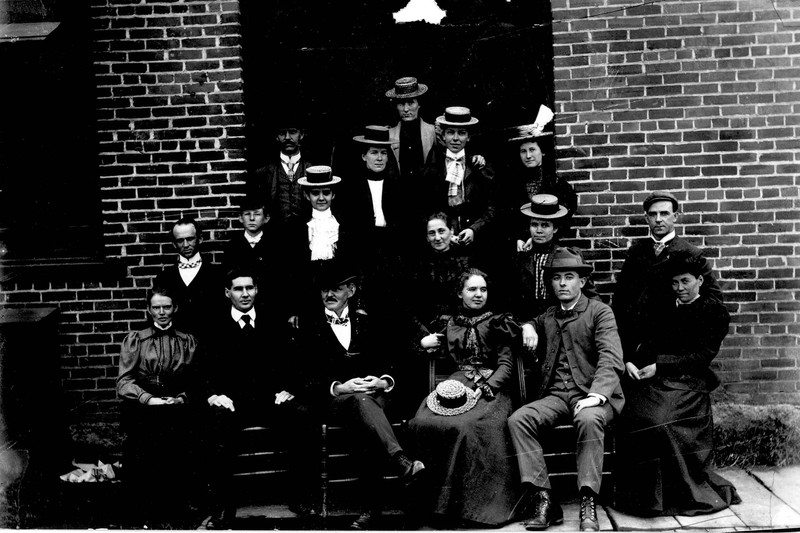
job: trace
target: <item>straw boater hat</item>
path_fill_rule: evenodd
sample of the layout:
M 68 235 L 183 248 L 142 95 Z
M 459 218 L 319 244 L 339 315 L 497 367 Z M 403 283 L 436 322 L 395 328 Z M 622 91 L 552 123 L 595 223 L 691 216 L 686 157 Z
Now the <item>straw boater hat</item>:
M 416 78 L 412 77 L 403 77 L 396 80 L 394 88 L 386 92 L 387 97 L 395 99 L 405 99 L 416 98 L 427 92 L 428 87 L 424 84 L 418 83 Z
M 478 398 L 477 393 L 468 388 L 462 383 L 456 380 L 445 380 L 438 384 L 435 390 L 428 395 L 426 403 L 429 409 L 434 413 L 445 416 L 452 416 L 464 413 L 471 409 L 476 405 Z
M 471 116 L 470 109 L 466 107 L 456 106 L 451 107 L 447 107 L 443 115 L 437 117 L 436 122 L 444 126 L 462 127 L 475 125 L 479 122 L 477 118 Z
M 646 213 L 651 204 L 660 201 L 668 201 L 672 203 L 674 213 L 678 211 L 679 205 L 677 198 L 672 194 L 668 192 L 664 191 L 661 191 L 652 193 L 644 200 L 643 204 L 643 208 Z
M 565 217 L 568 213 L 568 209 L 558 203 L 558 198 L 550 194 L 536 194 L 531 197 L 531 202 L 524 204 L 520 209 L 521 212 L 529 217 L 541 219 L 559 219 Z
M 575 271 L 581 276 L 587 276 L 592 272 L 593 267 L 585 262 L 580 254 L 576 251 L 566 247 L 558 247 L 554 250 L 552 260 L 550 264 L 545 266 L 544 271 L 545 278 L 556 272 L 571 271 Z
M 385 126 L 369 125 L 364 128 L 363 134 L 353 137 L 354 141 L 371 146 L 387 146 L 395 143 L 389 137 L 389 128 Z
M 309 187 L 324 187 L 333 185 L 340 182 L 341 178 L 336 176 L 332 176 L 332 170 L 330 166 L 320 165 L 306 168 L 305 175 L 297 180 L 297 183 L 302 186 Z

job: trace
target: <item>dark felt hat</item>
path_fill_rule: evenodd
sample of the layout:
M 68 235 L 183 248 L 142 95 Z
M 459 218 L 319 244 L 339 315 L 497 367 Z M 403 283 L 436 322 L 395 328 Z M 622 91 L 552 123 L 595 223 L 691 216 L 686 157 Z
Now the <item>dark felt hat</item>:
M 419 83 L 415 77 L 403 77 L 396 80 L 394 88 L 393 88 L 386 92 L 386 96 L 395 99 L 405 99 L 416 98 L 424 94 L 428 88 L 425 84 Z
M 357 269 L 348 261 L 338 258 L 325 261 L 321 264 L 314 277 L 314 284 L 317 288 L 322 289 L 334 288 L 340 285 L 358 281 L 359 275 Z
M 546 277 L 555 272 L 574 271 L 580 275 L 585 276 L 591 273 L 593 268 L 590 264 L 585 263 L 580 253 L 573 249 L 566 247 L 557 247 L 553 253 L 552 262 L 545 266 L 544 272 Z
M 332 175 L 332 170 L 331 166 L 321 165 L 311 166 L 306 168 L 305 175 L 297 180 L 298 184 L 305 187 L 324 187 L 333 185 L 338 183 L 342 180 L 340 177 Z
M 643 204 L 643 208 L 646 213 L 650 206 L 650 205 L 656 202 L 661 201 L 668 201 L 672 203 L 674 213 L 677 212 L 679 207 L 679 203 L 676 197 L 672 194 L 668 192 L 664 191 L 658 191 L 653 193 L 652 193 L 644 200 Z

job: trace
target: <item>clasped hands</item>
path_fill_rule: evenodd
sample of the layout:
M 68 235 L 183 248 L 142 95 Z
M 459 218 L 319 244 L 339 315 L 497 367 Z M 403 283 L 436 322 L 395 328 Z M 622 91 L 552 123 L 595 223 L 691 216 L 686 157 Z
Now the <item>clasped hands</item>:
M 456 235 L 451 237 L 451 242 L 463 245 L 467 245 L 471 244 L 474 240 L 474 229 L 468 228 L 463 230 Z
M 369 375 L 363 378 L 359 377 L 353 378 L 343 383 L 335 384 L 333 392 L 337 395 L 351 393 L 359 393 L 372 394 L 386 389 L 389 385 L 387 381 L 375 376 Z
M 655 376 L 656 372 L 656 363 L 653 363 L 644 367 L 640 369 L 632 363 L 630 362 L 625 364 L 626 372 L 628 376 L 635 380 L 649 379 Z

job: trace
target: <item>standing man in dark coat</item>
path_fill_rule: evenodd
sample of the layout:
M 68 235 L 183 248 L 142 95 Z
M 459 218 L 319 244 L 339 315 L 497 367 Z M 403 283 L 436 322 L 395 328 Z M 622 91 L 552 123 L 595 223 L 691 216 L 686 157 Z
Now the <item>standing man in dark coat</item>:
M 178 253 L 178 262 L 163 269 L 155 278 L 154 285 L 170 290 L 175 300 L 179 303 L 182 312 L 175 317 L 175 326 L 178 330 L 195 335 L 199 340 L 204 341 L 211 318 L 225 304 L 222 298 L 223 276 L 220 267 L 208 261 L 201 255 L 202 231 L 197 221 L 192 218 L 184 217 L 175 223 L 169 233 L 173 245 Z
M 537 385 L 533 388 L 536 400 L 515 411 L 507 421 L 517 456 L 523 487 L 534 495 L 535 507 L 534 517 L 524 523 L 527 530 L 542 530 L 563 521 L 563 513 L 559 505 L 551 499 L 550 490 L 551 486 L 539 438 L 542 433 L 562 421 L 572 421 L 577 431 L 577 482 L 581 498 L 580 531 L 598 531 L 599 527 L 596 514 L 596 499 L 599 494 L 602 478 L 605 428 L 612 419 L 620 414 L 624 401 L 620 380 L 624 370 L 622 352 L 613 313 L 609 307 L 600 301 L 588 299 L 581 291 L 592 269 L 575 251 L 559 247 L 544 272 L 560 302 L 523 326 L 523 330 L 533 329 L 543 345 L 538 358 Z
M 713 274 L 711 265 L 702 255 L 701 250 L 680 237 L 676 236 L 675 225 L 679 216 L 679 204 L 677 198 L 669 192 L 654 192 L 643 201 L 645 219 L 650 229 L 650 236 L 637 241 L 631 246 L 618 276 L 612 303 L 626 357 L 632 357 L 642 339 L 640 335 L 642 329 L 638 327 L 637 316 L 643 316 L 648 307 L 664 308 L 675 299 L 670 288 L 670 280 L 665 271 L 668 261 L 676 254 L 685 254 L 698 259 L 704 280 L 702 294 L 721 302 L 722 292 Z
M 296 352 L 296 357 L 314 357 L 306 366 L 316 370 L 315 377 L 307 380 L 310 394 L 316 406 L 323 412 L 328 412 L 348 428 L 354 446 L 361 449 L 360 460 L 363 497 L 366 509 L 352 525 L 351 529 L 374 529 L 379 518 L 383 504 L 381 481 L 382 466 L 389 458 L 407 486 L 424 468 L 423 464 L 408 457 L 399 443 L 385 412 L 395 381 L 390 373 L 393 368 L 392 361 L 386 360 L 385 353 L 365 315 L 354 311 L 348 304 L 356 291 L 356 277 L 340 259 L 324 264 L 315 280 L 322 306 L 307 315 L 299 318 Z
M 392 148 L 403 178 L 409 182 L 413 182 L 421 172 L 431 150 L 436 142 L 435 126 L 424 121 L 419 115 L 421 104 L 420 99 L 428 90 L 427 85 L 420 83 L 413 77 L 403 77 L 396 80 L 393 88 L 386 92 L 386 96 L 395 104 L 400 121 L 388 130 L 392 142 Z
M 214 337 L 201 364 L 201 373 L 204 379 L 204 395 L 211 410 L 209 447 L 212 454 L 208 466 L 212 471 L 212 524 L 214 528 L 228 527 L 235 516 L 235 501 L 231 484 L 236 444 L 243 428 L 254 426 L 268 426 L 275 429 L 275 434 L 289 452 L 291 474 L 296 478 L 290 489 L 290 510 L 302 515 L 315 513 L 315 490 L 318 486 L 319 422 L 309 409 L 300 367 L 302 358 L 292 359 L 286 354 L 289 325 L 284 320 L 275 320 L 276 304 L 270 298 L 282 280 L 276 277 L 263 280 L 265 304 L 257 306 L 260 283 L 250 266 L 232 268 L 228 273 L 224 293 L 230 304 L 225 311 L 217 316 L 213 329 Z
M 247 184 L 249 193 L 263 198 L 264 203 L 273 206 L 272 213 L 279 223 L 291 222 L 297 219 L 305 221 L 309 214 L 310 209 L 304 197 L 302 188 L 296 181 L 305 175 L 306 168 L 312 165 L 300 152 L 306 132 L 303 128 L 302 120 L 298 117 L 282 116 L 276 134 L 276 141 L 280 149 L 272 162 L 248 175 Z

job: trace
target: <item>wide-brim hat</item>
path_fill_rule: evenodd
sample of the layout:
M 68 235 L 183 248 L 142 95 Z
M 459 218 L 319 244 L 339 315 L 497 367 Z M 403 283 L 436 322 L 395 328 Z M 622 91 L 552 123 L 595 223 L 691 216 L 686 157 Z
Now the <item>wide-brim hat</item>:
M 322 187 L 334 185 L 341 181 L 340 177 L 332 175 L 332 170 L 331 166 L 321 165 L 311 166 L 306 168 L 305 175 L 297 180 L 297 183 L 302 186 L 309 187 Z
M 562 205 L 560 205 L 557 197 L 550 194 L 536 194 L 531 197 L 531 202 L 524 204 L 520 209 L 521 212 L 529 217 L 541 219 L 560 219 L 568 215 L 568 209 Z
M 343 284 L 355 282 L 359 279 L 359 274 L 356 268 L 349 262 L 339 258 L 335 258 L 324 262 L 320 265 L 314 276 L 313 281 L 315 287 L 320 289 L 335 288 Z
M 455 380 L 445 380 L 438 384 L 435 390 L 428 395 L 426 402 L 429 409 L 436 414 L 447 416 L 453 416 L 467 412 L 476 405 L 478 398 L 478 394 L 459 381 Z
M 551 274 L 557 272 L 570 271 L 574 271 L 581 275 L 587 275 L 592 272 L 593 267 L 584 261 L 582 255 L 578 251 L 571 248 L 563 247 L 557 247 L 553 253 L 552 261 L 544 269 L 544 274 L 546 278 Z
M 443 115 L 437 117 L 436 121 L 443 126 L 450 126 L 459 127 L 472 126 L 478 123 L 478 119 L 472 116 L 469 107 L 454 106 L 452 107 L 447 107 Z
M 425 84 L 419 83 L 415 77 L 403 77 L 396 80 L 394 88 L 393 88 L 386 92 L 386 96 L 395 99 L 406 99 L 415 98 L 420 96 L 427 92 L 428 88 Z
M 353 140 L 360 143 L 371 146 L 387 146 L 396 143 L 390 139 L 389 128 L 385 126 L 369 125 L 364 128 L 362 135 L 354 136 Z
M 542 104 L 539 108 L 537 115 L 533 123 L 516 126 L 506 129 L 507 136 L 509 142 L 532 141 L 541 140 L 547 138 L 552 138 L 553 134 L 551 131 L 544 131 L 544 128 L 551 122 L 554 117 L 553 111 L 548 107 Z
M 656 202 L 661 201 L 668 201 L 672 203 L 674 213 L 677 212 L 679 207 L 679 203 L 676 197 L 672 194 L 663 190 L 658 192 L 654 192 L 647 196 L 643 203 L 643 208 L 646 213 L 650 206 L 650 205 Z

